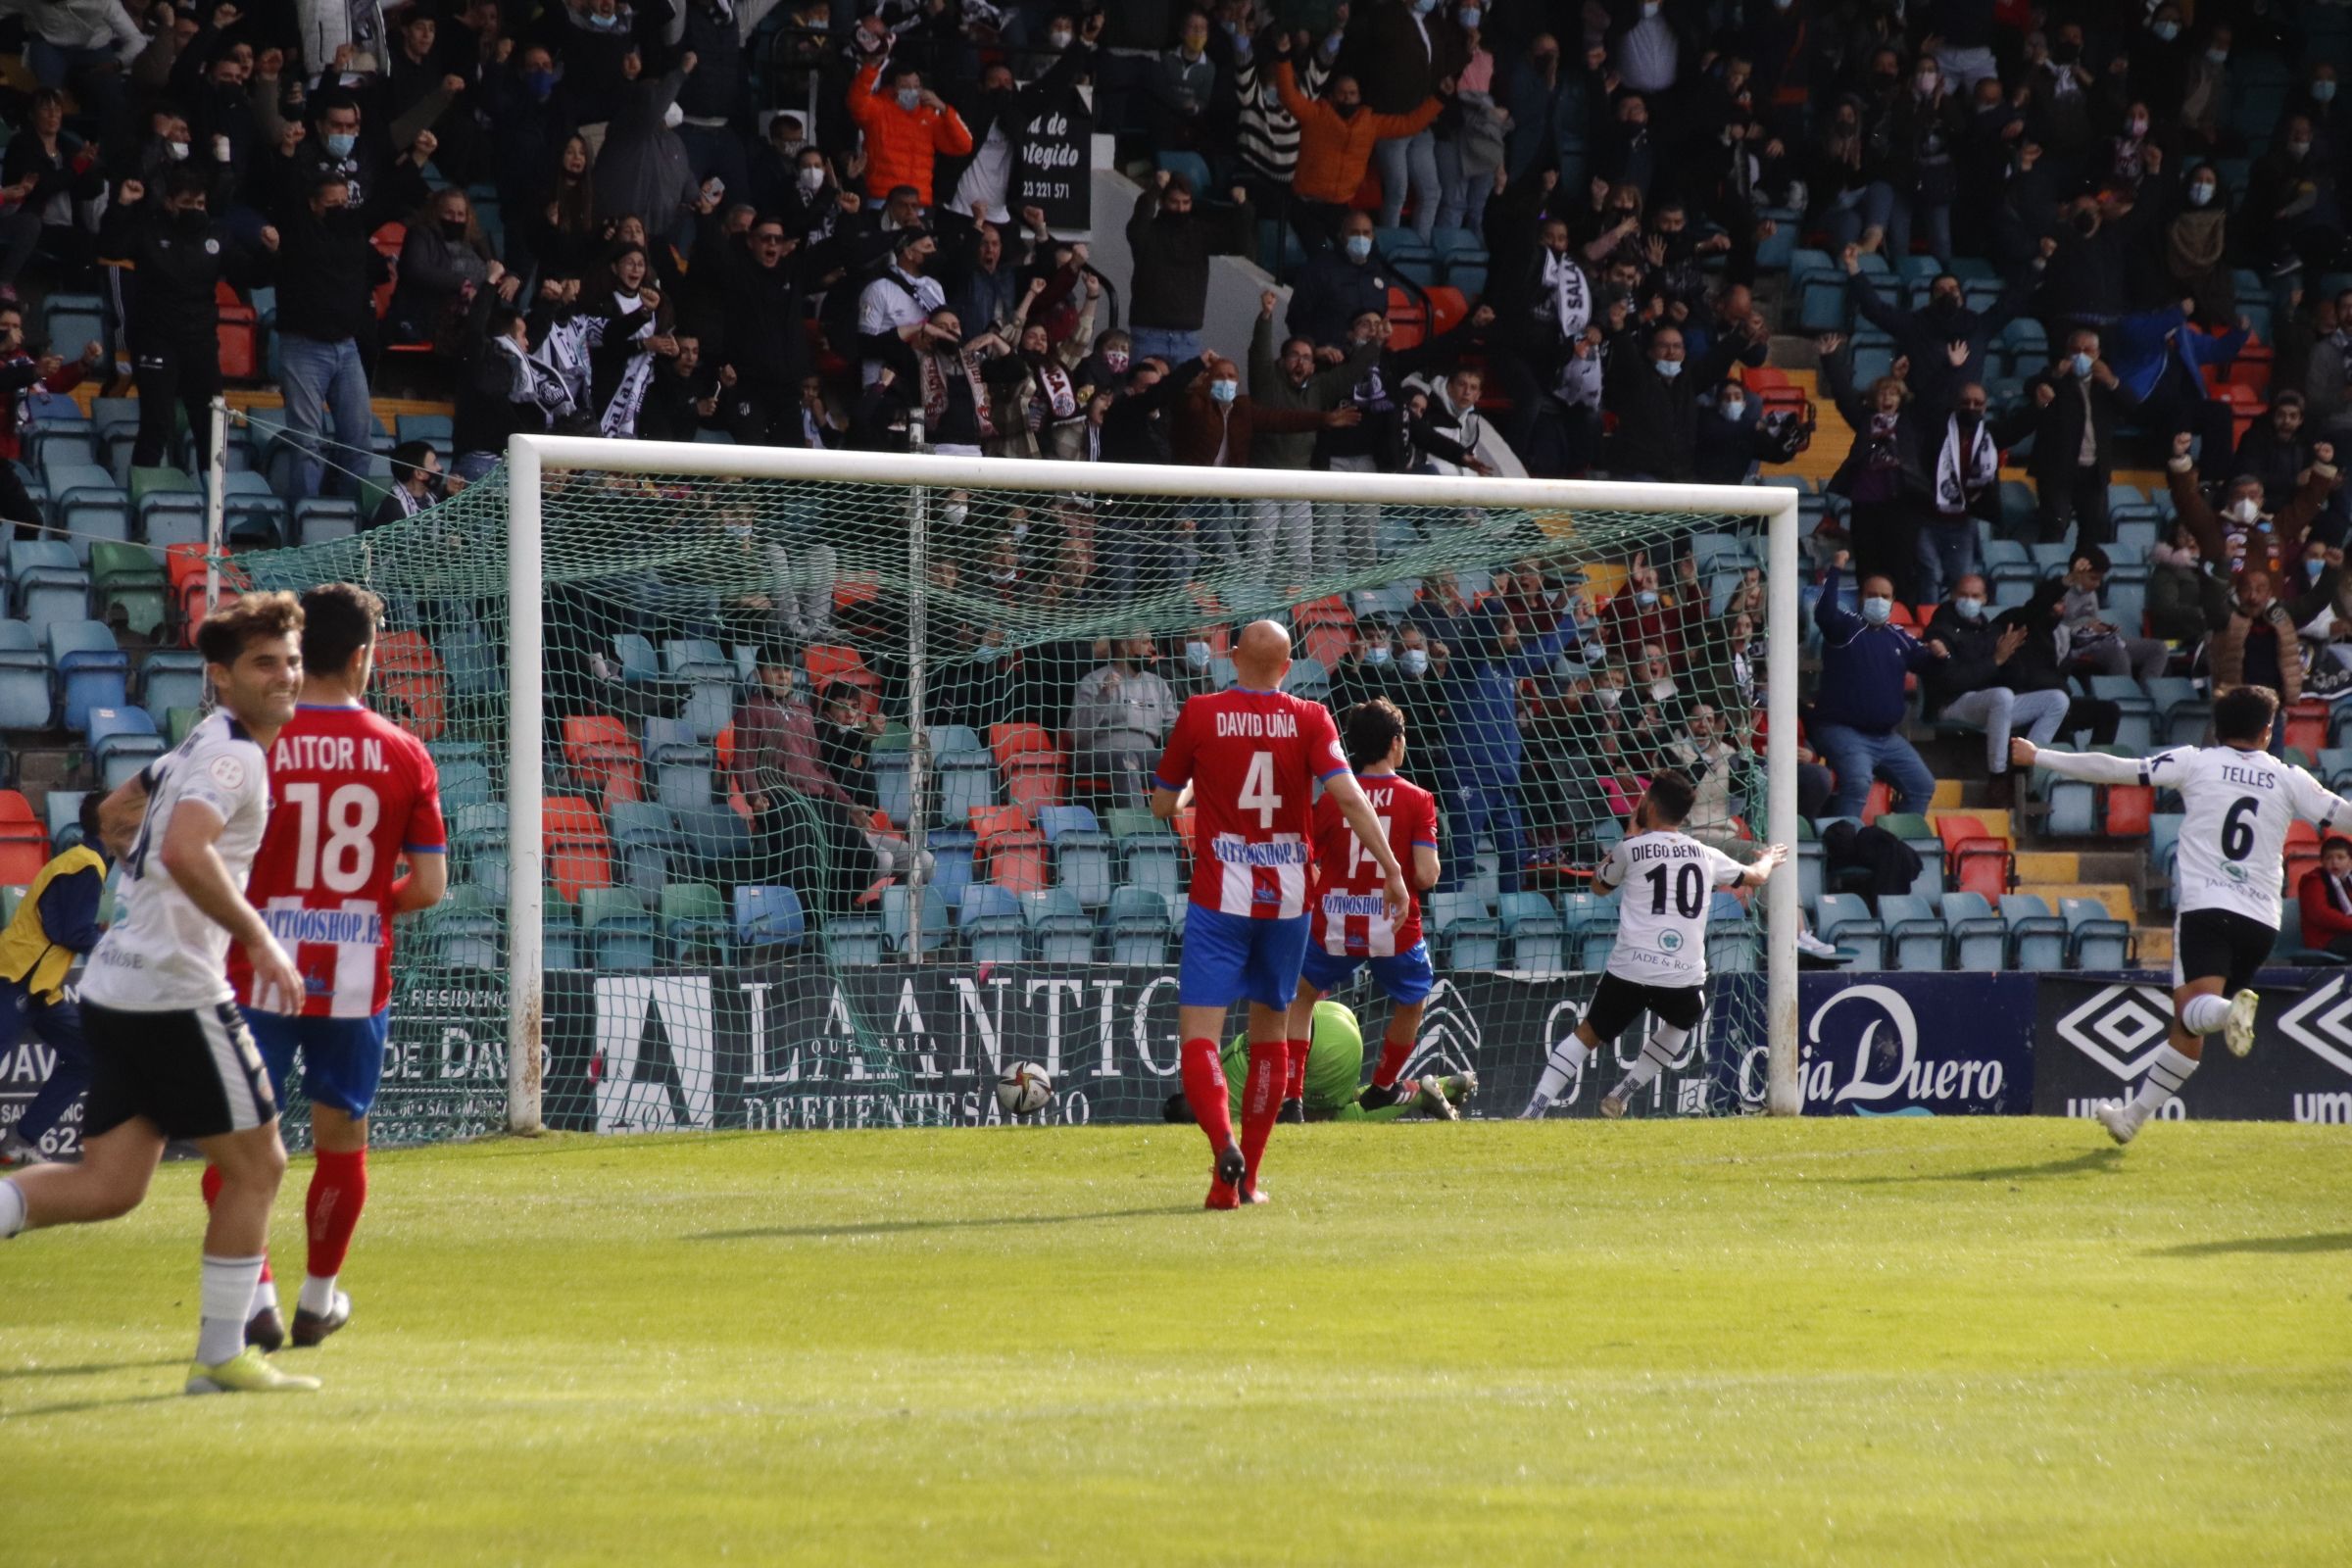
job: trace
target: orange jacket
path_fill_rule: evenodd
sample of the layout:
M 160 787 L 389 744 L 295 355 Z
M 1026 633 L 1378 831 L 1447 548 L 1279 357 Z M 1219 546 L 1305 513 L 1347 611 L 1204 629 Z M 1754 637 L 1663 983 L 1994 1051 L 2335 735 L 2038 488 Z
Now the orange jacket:
M 1300 145 L 1291 188 L 1303 199 L 1343 205 L 1351 201 L 1362 182 L 1375 141 L 1414 135 L 1432 123 L 1442 111 L 1442 102 L 1433 96 L 1407 115 L 1383 115 L 1362 107 L 1351 117 L 1342 117 L 1329 102 L 1307 98 L 1298 90 L 1292 62 L 1284 58 L 1275 68 L 1274 80 L 1282 103 L 1299 123 Z
M 911 111 L 901 108 L 894 97 L 877 91 L 880 63 L 865 66 L 855 79 L 849 99 L 850 114 L 864 134 L 867 164 L 863 180 L 868 198 L 882 200 L 897 186 L 911 186 L 925 208 L 933 204 L 933 172 L 935 155 L 963 156 L 974 151 L 972 135 L 953 107 L 938 111 L 923 105 Z

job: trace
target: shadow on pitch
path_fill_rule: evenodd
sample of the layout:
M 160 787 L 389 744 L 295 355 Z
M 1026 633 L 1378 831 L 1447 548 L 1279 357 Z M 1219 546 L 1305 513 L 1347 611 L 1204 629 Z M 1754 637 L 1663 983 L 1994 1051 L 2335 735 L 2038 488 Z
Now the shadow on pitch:
M 10 1421 L 22 1421 L 43 1416 L 78 1414 L 94 1411 L 128 1408 L 140 1405 L 180 1400 L 188 1396 L 177 1392 L 136 1396 L 115 1398 L 65 1402 L 15 1409 L 0 1408 L 0 1416 Z
M 2255 1237 L 2183 1244 L 2149 1250 L 2147 1256 L 2196 1257 L 2237 1254 L 2292 1254 L 2352 1251 L 2352 1231 L 2289 1236 Z
M 696 1233 L 685 1239 L 711 1242 L 874 1236 L 972 1229 L 1051 1226 L 1200 1212 L 1197 1203 L 1047 1215 L 1001 1215 L 842 1224 L 816 1224 Z
M 1842 1177 L 1833 1179 L 1848 1185 L 1886 1185 L 1926 1183 L 2009 1181 L 2052 1178 L 2118 1167 L 2123 1157 L 2121 1149 L 2096 1149 L 2066 1158 L 2035 1163 L 1954 1171 L 1923 1172 L 1897 1175 Z
M 61 1366 L 51 1365 L 0 1368 L 0 1382 L 26 1379 L 98 1375 L 113 1372 L 183 1365 L 185 1359 L 166 1358 L 109 1363 L 92 1363 Z

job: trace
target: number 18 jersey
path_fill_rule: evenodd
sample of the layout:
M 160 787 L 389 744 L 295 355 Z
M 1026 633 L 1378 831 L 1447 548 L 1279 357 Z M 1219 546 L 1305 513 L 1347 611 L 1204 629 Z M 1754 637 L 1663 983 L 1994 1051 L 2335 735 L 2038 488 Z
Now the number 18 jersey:
M 1313 783 L 1349 771 L 1333 720 L 1325 708 L 1289 694 L 1237 687 L 1188 699 L 1155 772 L 1156 783 L 1172 791 L 1192 782 L 1196 801 L 1195 864 L 1189 901 L 1198 907 L 1252 918 L 1293 918 L 1304 915 L 1313 847 Z
M 416 738 L 363 707 L 303 706 L 270 750 L 270 818 L 246 893 L 305 978 L 304 1017 L 362 1018 L 384 1009 L 390 1002 L 391 896 L 400 855 L 446 854 L 446 837 L 433 760 Z M 251 1002 L 251 968 L 242 950 L 231 948 L 229 976 L 240 1002 Z
M 2183 747 L 2157 754 L 2141 763 L 2141 782 L 2179 791 L 2184 813 L 2178 842 L 2177 907 L 2180 913 L 2209 908 L 2236 912 L 2275 929 L 2279 926 L 2284 839 L 2295 818 L 2310 819 L 2326 831 L 2352 818 L 2352 808 L 2303 771 L 2262 752 L 2246 752 L 2227 747 Z
M 1632 982 L 1660 987 L 1691 987 L 1704 983 L 1706 927 L 1714 890 L 1737 883 L 1744 873 L 1740 864 L 1726 855 L 1679 832 L 1651 831 L 1625 839 L 1611 851 L 1594 877 L 1601 890 L 1621 886 L 1618 934 L 1604 972 Z

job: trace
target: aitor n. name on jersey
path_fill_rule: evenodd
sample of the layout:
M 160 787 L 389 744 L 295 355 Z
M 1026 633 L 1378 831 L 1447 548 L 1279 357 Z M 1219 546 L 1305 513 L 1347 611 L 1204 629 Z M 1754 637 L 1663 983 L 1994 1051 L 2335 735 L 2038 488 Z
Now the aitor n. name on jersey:
M 1189 900 L 1199 907 L 1259 918 L 1294 918 L 1305 914 L 1313 830 L 1313 784 L 1349 770 L 1334 722 L 1326 709 L 1287 693 L 1234 688 L 1187 700 L 1154 775 L 1159 786 L 1173 791 L 1192 782 L 1196 806 L 1195 865 Z
M 304 705 L 270 749 L 272 817 L 253 868 L 247 895 L 306 979 L 305 1016 L 367 1017 L 390 1004 L 393 891 L 400 856 L 445 853 L 446 841 L 434 761 L 417 739 L 366 708 Z M 250 1000 L 251 970 L 239 948 L 230 954 L 229 974 L 240 1000 Z
M 1402 922 L 1392 921 L 1385 909 L 1385 877 L 1376 858 L 1362 846 L 1335 798 L 1327 794 L 1317 803 L 1314 815 L 1314 843 L 1317 882 L 1311 942 L 1320 951 L 1342 956 L 1391 956 L 1408 953 L 1424 939 L 1418 896 L 1414 897 Z M 1415 847 L 1438 848 L 1438 818 L 1435 799 L 1429 792 L 1395 774 L 1359 776 L 1359 782 L 1400 866 L 1412 866 Z
M 1604 972 L 1652 986 L 1694 986 L 1704 982 L 1706 927 L 1714 890 L 1740 882 L 1745 870 L 1728 856 L 1679 832 L 1658 831 L 1629 837 L 1613 849 L 1595 875 L 1600 888 L 1620 887 L 1618 934 Z
M 2235 911 L 2272 928 L 2279 927 L 2284 843 L 2294 819 L 2312 820 L 2325 832 L 2352 821 L 2352 808 L 2302 770 L 2265 753 L 2224 747 L 2188 748 L 2157 753 L 2140 764 L 2140 782 L 2179 791 L 2184 811 L 2177 853 L 2177 909 L 2182 913 L 2206 908 Z

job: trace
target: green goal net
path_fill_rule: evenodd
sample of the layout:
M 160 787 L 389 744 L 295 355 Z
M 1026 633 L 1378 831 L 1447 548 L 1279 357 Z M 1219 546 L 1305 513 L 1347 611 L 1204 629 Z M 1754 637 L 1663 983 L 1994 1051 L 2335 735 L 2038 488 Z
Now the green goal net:
M 1754 515 L 1558 503 L 1465 505 L 1488 480 L 1402 487 L 1315 475 L 1316 499 L 1251 496 L 1252 469 L 1213 496 L 1122 493 L 1115 468 L 902 461 L 903 479 L 823 479 L 729 474 L 730 448 L 703 448 L 707 471 L 660 474 L 548 465 L 539 485 L 542 742 L 528 761 L 543 793 L 543 1117 L 551 1127 L 601 1130 L 959 1124 L 997 1120 L 996 1078 L 1015 1060 L 1044 1064 L 1059 1090 L 1044 1120 L 1155 1119 L 1176 1085 L 1175 984 L 1190 851 L 1146 809 L 1151 766 L 1183 701 L 1232 682 L 1229 645 L 1240 624 L 1272 615 L 1293 630 L 1292 691 L 1335 708 L 1385 696 L 1408 721 L 1407 774 L 1441 798 L 1445 875 L 1423 907 L 1439 976 L 1410 1071 L 1477 1069 L 1479 1114 L 1515 1113 L 1552 1043 L 1574 1028 L 1614 934 L 1614 906 L 1589 881 L 1652 771 L 1680 766 L 1701 783 L 1692 830 L 1733 847 L 1765 836 L 1765 492 L 1740 492 Z M 515 708 L 510 671 L 509 483 L 503 469 L 402 523 L 318 545 L 235 557 L 234 574 L 260 588 L 359 581 L 389 604 L 372 701 L 426 739 L 438 760 L 454 854 L 449 901 L 403 925 L 378 1138 L 394 1141 L 471 1135 L 506 1125 L 514 868 L 531 860 L 509 837 Z M 1763 908 L 1722 895 L 1712 923 L 1710 1022 L 1643 1108 L 1653 1113 L 1721 1113 L 1763 1095 Z M 1341 995 L 1376 1043 L 1390 1005 L 1362 977 Z M 1589 1111 L 1608 1081 L 1576 1092 L 1561 1113 Z M 979 482 L 1017 472 L 1033 489 Z

